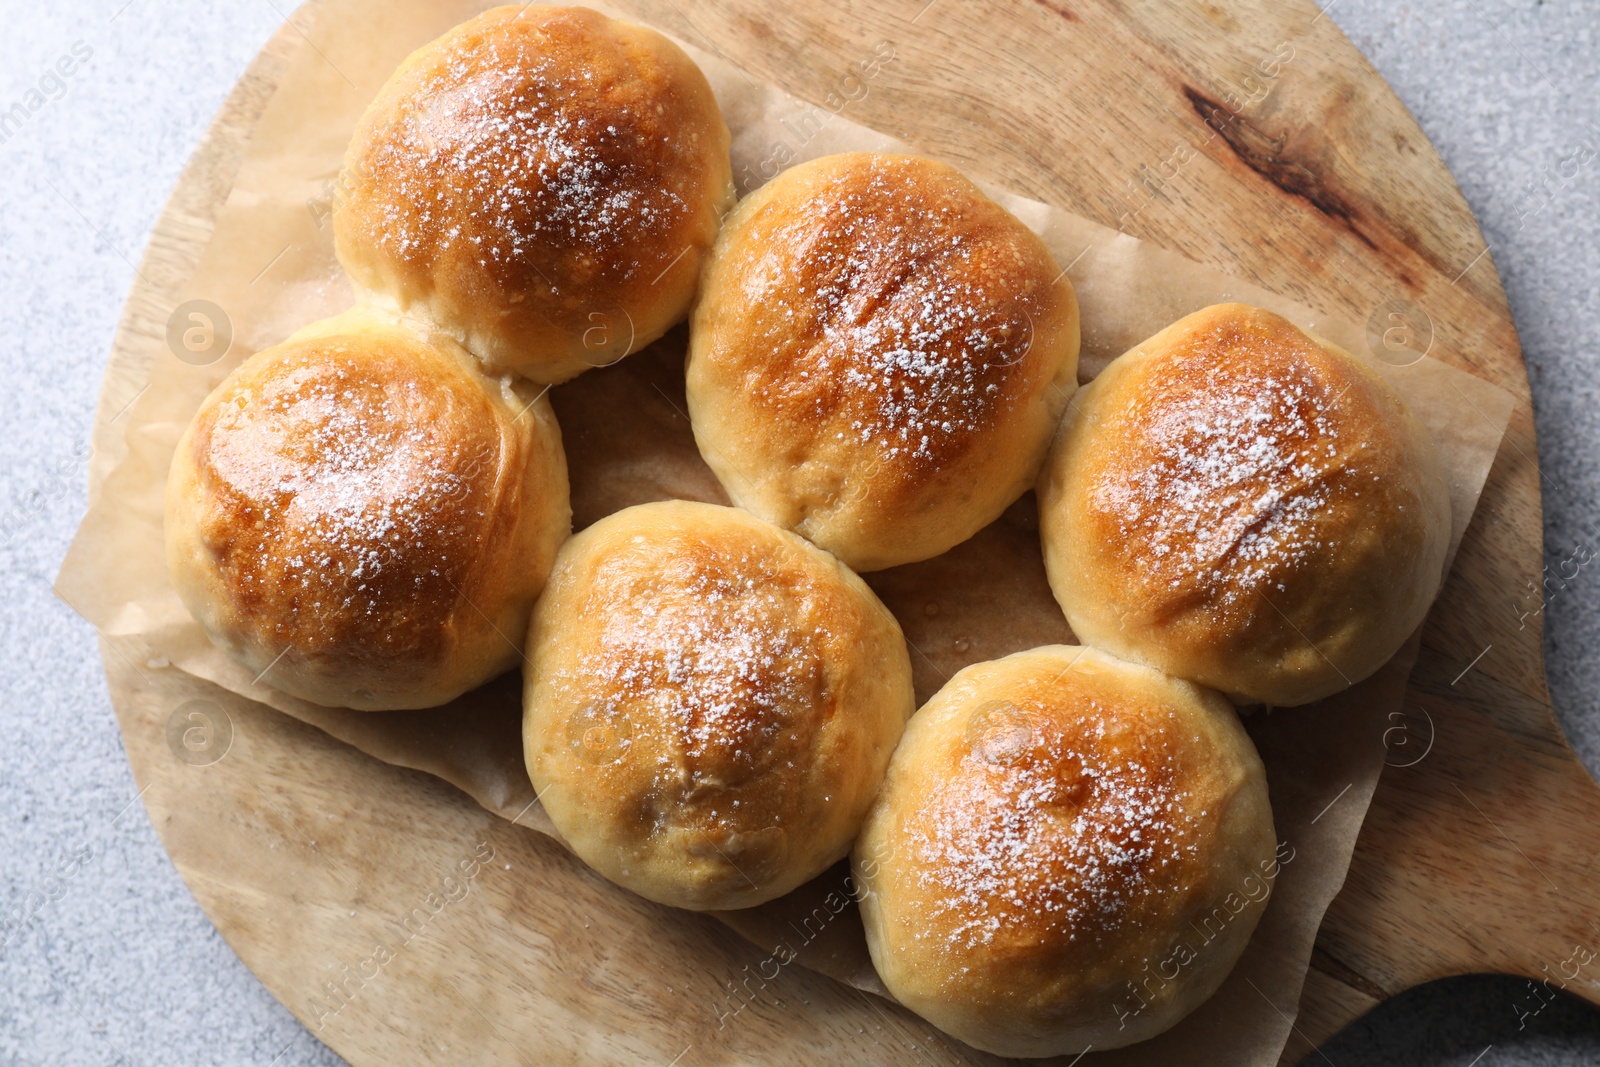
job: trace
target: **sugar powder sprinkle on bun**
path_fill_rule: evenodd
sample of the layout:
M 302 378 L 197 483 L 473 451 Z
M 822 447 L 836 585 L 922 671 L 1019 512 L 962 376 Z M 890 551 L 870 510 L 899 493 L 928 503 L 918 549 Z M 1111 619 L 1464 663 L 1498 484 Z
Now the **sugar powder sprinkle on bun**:
M 1073 289 L 1040 238 L 951 167 L 925 158 L 859 153 L 827 157 L 792 167 L 740 203 L 720 235 L 692 321 L 687 379 L 688 409 L 702 454 L 735 503 L 826 548 L 857 570 L 872 570 L 931 557 L 964 540 L 992 521 L 1031 485 L 1060 416 L 1075 388 L 1080 326 Z
M 566 467 L 558 428 L 547 400 L 531 388 L 489 378 L 474 359 L 446 336 L 425 336 L 365 309 L 318 323 L 245 361 L 206 399 L 179 443 L 168 479 L 165 528 L 169 569 L 178 593 L 213 640 L 264 682 L 317 704 L 373 711 L 437 706 L 517 665 L 530 611 L 570 525 Z
M 1279 865 L 1263 765 L 1231 706 L 1222 695 L 1090 649 L 1051 645 L 968 667 L 957 674 L 911 720 L 855 848 L 853 863 L 871 957 L 890 994 L 935 1025 L 979 1049 L 1004 1056 L 1042 1057 L 1122 1047 L 1164 1032 L 1210 996 L 1233 968 L 1265 908 Z
M 909 656 L 898 625 L 860 578 L 806 541 L 731 507 L 675 501 L 633 507 L 604 518 L 572 538 L 561 553 L 530 629 L 527 652 L 524 735 L 528 771 L 547 812 L 576 854 L 609 879 L 655 901 L 698 910 L 742 908 L 784 895 L 847 854 L 913 705 Z
M 1214 306 L 1186 317 L 1116 360 L 1079 394 L 1039 479 L 1041 531 L 1050 583 L 1076 635 L 1085 642 L 1222 690 L 1240 701 L 1296 706 L 1325 697 L 1373 674 L 1420 624 L 1441 583 L 1451 524 L 1448 484 L 1432 440 L 1381 375 L 1351 355 L 1267 311 L 1235 304 Z
M 426 313 L 490 364 L 544 382 L 560 381 L 640 349 L 685 316 L 720 220 L 733 201 L 728 131 L 704 75 L 680 48 L 658 33 L 581 8 L 519 5 L 494 8 L 450 31 L 404 60 L 362 118 L 347 153 L 333 224 L 339 259 L 358 285 L 406 310 Z

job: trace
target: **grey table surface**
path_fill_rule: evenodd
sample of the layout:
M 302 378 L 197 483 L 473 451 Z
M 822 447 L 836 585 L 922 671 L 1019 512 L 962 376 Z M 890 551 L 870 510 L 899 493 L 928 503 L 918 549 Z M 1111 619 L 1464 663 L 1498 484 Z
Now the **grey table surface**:
M 290 0 L 72 0 L 25 6 L 9 1 L 0 40 L 0 113 L 39 89 L 44 103 L 0 137 L 0 409 L 0 648 L 0 883 L 0 1065 L 155 1064 L 324 1065 L 342 1062 L 281 1007 L 224 943 L 177 876 L 137 798 L 103 680 L 92 629 L 52 595 L 51 582 L 85 505 L 85 447 L 112 333 L 148 236 L 181 168 L 232 86 L 290 9 Z M 1520 332 L 1532 381 L 1543 471 L 1546 555 L 1552 565 L 1592 538 L 1600 492 L 1600 393 L 1594 380 L 1600 341 L 1600 73 L 1595 0 L 1335 0 L 1327 12 L 1393 85 L 1456 176 L 1488 239 Z M 1516 1013 L 1521 981 L 1476 975 L 1433 984 L 1399 996 L 1330 1041 L 1307 1062 L 1339 1065 L 1571 1065 L 1600 1062 L 1600 1012 L 1565 998 L 1522 1025 Z M 1600 668 L 1593 577 L 1587 574 L 1545 608 L 1549 681 L 1565 728 L 1591 770 L 1600 769 Z M 1575 171 L 1568 159 L 1586 146 L 1590 160 Z M 69 78 L 56 74 L 59 57 L 74 57 Z

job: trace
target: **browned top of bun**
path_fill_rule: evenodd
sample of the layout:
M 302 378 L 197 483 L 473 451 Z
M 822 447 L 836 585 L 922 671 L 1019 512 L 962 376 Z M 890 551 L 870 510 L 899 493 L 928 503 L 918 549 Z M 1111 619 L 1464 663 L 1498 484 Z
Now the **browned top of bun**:
M 1191 722 L 1171 715 L 1169 702 L 1154 688 L 1115 685 L 1115 675 L 1085 668 L 1081 675 L 1072 670 L 1017 681 L 973 710 L 964 730 L 947 744 L 921 750 L 914 801 L 897 803 L 900 836 L 914 850 L 907 873 L 924 891 L 914 917 L 920 940 L 967 960 L 981 950 L 986 971 L 1018 968 L 1051 977 L 1076 968 L 1080 981 L 1103 969 L 1114 976 L 1127 962 L 1104 953 L 1106 938 L 1156 953 L 1155 939 L 1185 925 L 1182 918 L 1208 904 L 1206 873 L 1214 859 L 1206 844 L 1217 834 L 1235 781 L 1210 779 L 1211 738 L 1198 738 Z
M 1373 378 L 1350 374 L 1347 357 L 1327 350 L 1287 322 L 1262 313 L 1216 319 L 1174 340 L 1134 387 L 1118 393 L 1121 405 L 1097 412 L 1101 443 L 1084 469 L 1096 487 L 1088 511 L 1108 550 L 1129 564 L 1130 598 L 1159 618 L 1203 599 L 1231 622 L 1283 577 L 1349 547 L 1324 532 L 1370 511 L 1396 511 L 1415 501 L 1404 470 L 1393 469 L 1401 450 L 1394 427 L 1372 421 L 1366 412 L 1384 401 Z M 1156 569 L 1130 566 L 1136 560 L 1160 560 Z
M 1042 481 L 1041 500 L 1052 581 L 1075 629 L 1084 639 L 1234 693 L 1274 703 L 1298 703 L 1341 688 L 1377 669 L 1418 622 L 1438 585 L 1449 532 L 1448 490 L 1432 443 L 1393 390 L 1373 369 L 1270 312 L 1241 305 L 1220 305 L 1192 314 L 1113 363 L 1081 393 Z
M 911 720 L 853 853 L 869 947 L 885 986 L 908 1007 L 976 1047 L 1010 1056 L 1043 1056 L 1124 1045 L 1162 1031 L 1212 993 L 1239 956 L 1270 891 L 1273 832 L 1264 769 L 1230 704 L 1219 694 L 1089 648 L 1049 646 L 970 666 L 953 677 Z M 1181 968 L 1168 970 L 1178 946 L 1185 946 Z
M 1035 323 L 1052 323 L 1072 298 L 1042 241 L 952 167 L 923 157 L 860 154 L 832 157 L 792 169 L 776 182 L 803 184 L 803 193 L 786 190 L 740 218 L 739 240 L 718 253 L 718 288 L 741 297 L 738 331 L 706 356 L 742 364 L 753 387 L 748 399 L 784 435 L 823 440 L 839 432 L 881 448 L 885 467 L 924 475 L 961 457 L 1020 401 L 1033 396 L 1058 368 L 1050 361 L 1024 358 L 1036 343 L 1055 344 L 1054 336 L 1036 336 Z
M 495 8 L 455 28 L 406 59 L 366 113 L 350 145 L 334 224 L 341 257 L 360 283 L 397 292 L 403 305 L 432 300 L 435 317 L 448 328 L 465 331 L 467 346 L 496 365 L 536 364 L 564 353 L 514 351 L 521 343 L 592 350 L 596 364 L 624 355 L 635 324 L 645 344 L 681 314 L 700 262 L 690 249 L 708 250 L 730 186 L 726 130 L 706 79 L 682 51 L 654 31 L 610 19 L 587 8 L 520 5 Z M 639 305 L 686 288 L 663 323 Z M 598 344 L 583 335 L 595 331 L 608 335 Z
M 861 580 L 804 540 L 733 508 L 670 500 L 623 510 L 580 532 L 563 550 L 533 618 L 528 645 L 525 739 L 530 772 L 553 820 L 581 857 L 609 877 L 653 899 L 691 908 L 737 908 L 770 899 L 814 876 L 847 852 L 912 705 L 909 660 L 897 625 Z
M 588 698 L 610 708 L 649 708 L 653 736 L 639 739 L 659 748 L 656 800 L 673 808 L 674 819 L 720 835 L 737 826 L 778 826 L 791 811 L 783 768 L 808 769 L 819 728 L 837 712 L 838 690 L 828 684 L 827 664 L 844 649 L 823 650 L 830 632 L 853 630 L 860 609 L 816 592 L 802 573 L 742 544 L 716 544 L 699 537 L 667 537 L 629 552 L 629 560 L 610 559 L 575 606 L 577 617 L 606 619 L 576 676 L 553 675 L 551 685 L 583 684 Z M 818 628 L 801 632 L 793 626 L 798 613 Z M 661 812 L 647 799 L 641 818 L 652 820 Z M 759 780 L 764 788 L 750 795 L 744 787 Z
M 806 793 L 818 760 L 835 758 L 826 751 L 838 736 L 828 727 L 853 689 L 860 631 L 877 625 L 872 606 L 827 573 L 833 566 L 788 547 L 776 529 L 761 541 L 750 538 L 752 519 L 731 509 L 719 509 L 730 521 L 723 527 L 654 522 L 646 539 L 612 540 L 606 557 L 593 561 L 590 582 L 564 611 L 569 620 L 594 620 L 594 627 L 569 632 L 585 644 L 580 656 L 563 656 L 556 670 L 539 680 L 557 694 L 572 692 L 621 721 L 629 742 L 652 757 L 600 764 L 590 771 L 599 783 L 615 777 L 616 796 L 634 796 L 641 827 L 663 820 L 755 861 L 748 873 L 759 880 L 762 851 L 740 845 L 740 836 L 767 831 L 782 836 L 803 831 L 806 812 L 823 798 Z
M 365 667 L 380 675 L 386 664 L 411 669 L 451 651 L 455 610 L 488 558 L 481 547 L 511 536 L 521 514 L 525 457 L 512 439 L 509 424 L 466 366 L 394 331 L 286 342 L 263 363 L 248 364 L 204 406 L 191 430 L 191 458 L 200 487 L 196 527 L 236 612 L 260 638 L 311 656 L 345 653 L 360 656 Z

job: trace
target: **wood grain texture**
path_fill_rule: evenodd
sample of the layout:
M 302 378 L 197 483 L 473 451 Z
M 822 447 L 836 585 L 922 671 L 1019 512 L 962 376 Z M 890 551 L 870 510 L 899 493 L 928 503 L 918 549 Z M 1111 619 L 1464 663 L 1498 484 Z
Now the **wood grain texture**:
M 1521 401 L 1452 575 L 1430 620 L 1406 708 L 1347 882 L 1324 923 L 1287 1063 L 1390 994 L 1435 977 L 1486 969 L 1528 975 L 1600 1002 L 1600 962 L 1574 969 L 1574 947 L 1600 948 L 1600 911 L 1591 900 L 1600 794 L 1560 735 L 1543 678 L 1537 598 L 1542 562 L 1538 471 L 1526 377 L 1503 292 L 1481 235 L 1444 165 L 1380 77 L 1310 0 L 1180 4 L 1146 0 L 1017 0 L 1000 11 L 977 0 L 921 0 L 832 8 L 729 0 L 619 3 L 805 98 L 822 99 L 879 40 L 893 41 L 896 56 L 846 113 L 986 177 L 1357 322 L 1396 297 L 1424 310 L 1434 332 L 1431 354 L 1495 382 Z M 117 707 L 130 758 L 158 833 L 202 905 L 249 967 L 327 1043 L 356 1063 L 472 1062 L 669 1062 L 694 1047 L 696 1062 L 961 1062 L 975 1057 L 912 1017 L 796 967 L 774 985 L 750 980 L 757 953 L 717 924 L 619 896 L 555 847 L 509 828 L 436 781 L 374 762 L 291 720 L 216 689 L 197 694 L 229 712 L 235 747 L 209 767 L 180 765 L 165 737 L 167 720 L 199 684 L 155 671 L 137 698 Z M 112 422 L 159 353 L 179 282 L 191 272 L 267 97 L 303 38 L 285 25 L 243 78 L 185 171 L 154 233 L 113 346 L 91 475 L 96 484 L 122 454 Z M 419 990 L 457 1007 L 448 1027 L 418 1032 L 405 998 Z M 423 859 L 383 879 L 361 858 L 403 836 Z M 439 938 L 464 939 L 485 962 L 470 974 L 440 973 Z M 530 997 L 542 1005 L 539 1033 L 509 1035 L 496 1020 Z M 483 845 L 492 849 L 457 902 L 441 880 Z M 535 908 L 560 942 L 502 921 L 510 906 Z M 421 916 L 407 936 L 384 910 L 398 900 Z M 134 669 L 107 647 L 108 674 Z M 529 901 L 529 868 L 546 890 Z M 388 944 L 390 962 L 374 962 L 375 943 Z M 312 32 L 313 4 L 294 20 Z

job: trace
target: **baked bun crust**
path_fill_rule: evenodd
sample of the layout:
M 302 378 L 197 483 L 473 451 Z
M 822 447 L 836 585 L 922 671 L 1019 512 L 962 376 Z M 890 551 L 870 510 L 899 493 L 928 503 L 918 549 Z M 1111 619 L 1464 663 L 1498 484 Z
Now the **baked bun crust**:
M 963 669 L 911 719 L 853 854 L 868 947 L 885 986 L 902 1004 L 974 1047 L 1004 1056 L 1038 1057 L 1116 1048 L 1152 1037 L 1172 1026 L 1216 990 L 1245 948 L 1278 873 L 1273 824 L 1262 763 L 1232 708 L 1222 695 L 1091 649 L 1050 645 Z
M 575 535 L 559 555 L 548 590 L 535 609 L 527 650 L 524 737 L 529 775 L 551 819 L 578 855 L 602 875 L 654 901 L 696 910 L 741 908 L 779 897 L 846 856 L 913 705 L 910 662 L 899 626 L 866 585 L 825 552 L 738 509 L 671 500 L 624 509 Z
M 408 310 L 423 311 L 496 369 L 509 369 L 541 382 L 557 382 L 640 349 L 685 317 L 721 217 L 733 203 L 728 131 L 704 74 L 680 48 L 658 33 L 577 7 L 517 6 L 497 7 L 451 30 L 404 60 L 362 117 L 349 147 L 333 219 L 337 255 L 355 282 Z
M 559 431 L 548 401 L 524 385 L 491 379 L 448 336 L 425 337 L 366 308 L 315 324 L 245 361 L 207 398 L 178 444 L 167 486 L 165 531 L 169 571 L 180 597 L 213 640 L 278 689 L 319 704 L 375 711 L 440 705 L 517 664 L 531 607 L 570 528 L 567 474 Z
M 1222 690 L 1238 701 L 1296 706 L 1325 697 L 1373 674 L 1421 623 L 1439 587 L 1451 529 L 1448 484 L 1431 438 L 1381 376 L 1356 358 L 1267 311 L 1234 304 L 1210 307 L 1184 318 L 1117 359 L 1078 395 L 1042 474 L 1039 487 L 1041 530 L 1050 584 L 1079 640 Z
M 1075 293 L 1041 239 L 949 166 L 920 157 L 859 153 L 825 157 L 789 169 L 740 203 L 720 234 L 692 320 L 687 376 L 688 408 L 700 451 L 733 501 L 765 519 L 800 533 L 862 572 L 929 558 L 965 540 L 993 520 L 1032 484 L 1057 423 L 1075 387 L 1080 330 Z

